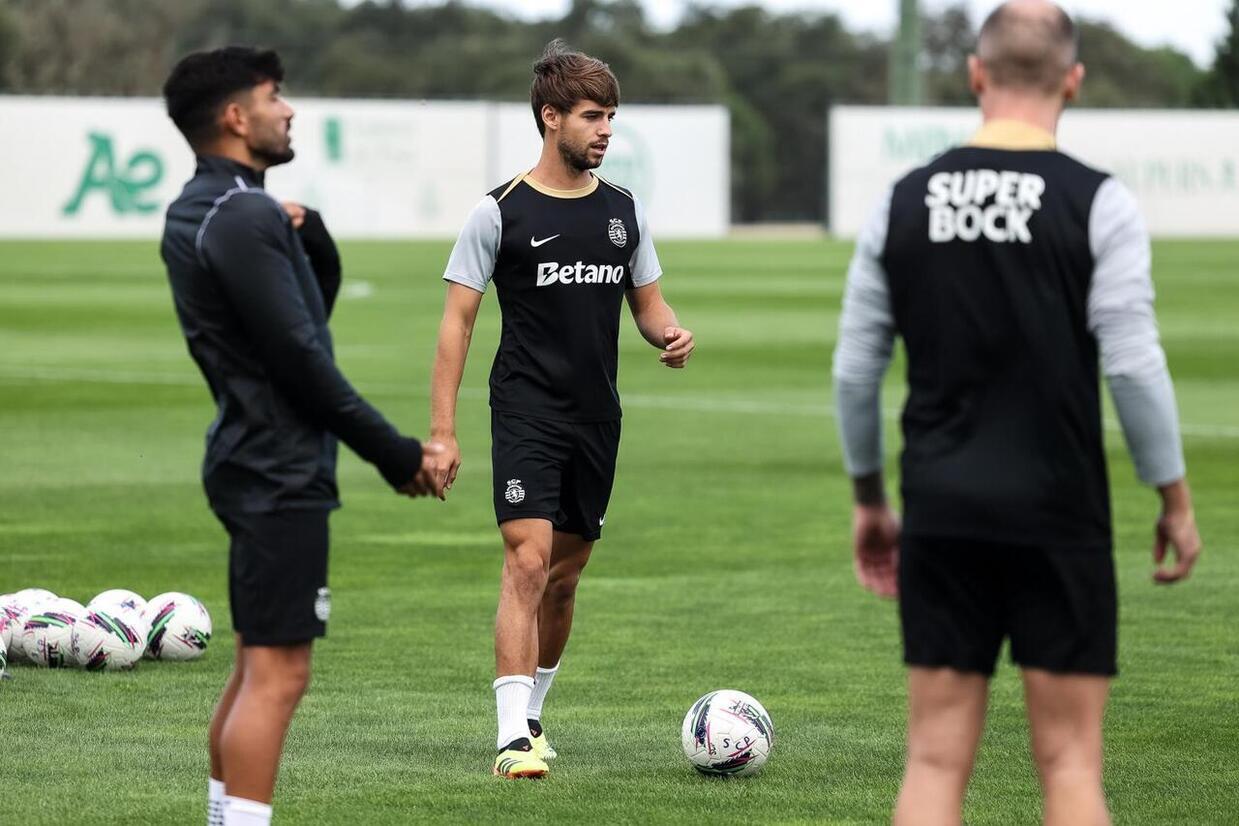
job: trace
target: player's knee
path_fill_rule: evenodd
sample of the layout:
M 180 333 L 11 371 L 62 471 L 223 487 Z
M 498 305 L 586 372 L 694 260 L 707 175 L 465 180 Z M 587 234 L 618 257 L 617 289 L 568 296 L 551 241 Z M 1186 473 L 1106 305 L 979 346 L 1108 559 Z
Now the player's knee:
M 296 706 L 309 687 L 311 676 L 309 656 L 281 657 L 278 662 L 264 663 L 264 668 L 251 668 L 247 671 L 245 685 L 246 689 L 257 692 L 268 705 L 292 708 Z
M 1069 732 L 1063 732 L 1052 737 L 1042 736 L 1033 738 L 1033 756 L 1043 782 L 1050 783 L 1066 779 L 1078 782 L 1094 777 L 1100 778 L 1102 758 L 1100 746 L 1090 742 L 1091 738 L 1075 737 Z
M 523 542 L 507 548 L 505 560 L 505 574 L 510 580 L 513 586 L 520 590 L 535 590 L 540 594 L 545 588 L 548 576 L 547 561 L 549 554 L 537 542 Z
M 278 678 L 269 682 L 267 688 L 269 699 L 280 706 L 295 707 L 300 701 L 308 689 L 311 677 L 310 668 L 308 662 L 291 667 Z
M 932 740 L 910 740 L 908 748 L 908 761 L 911 768 L 931 771 L 937 774 L 966 775 L 971 772 L 974 750 L 966 743 L 960 743 L 939 738 Z
M 567 603 L 574 599 L 581 574 L 581 568 L 575 567 L 569 570 L 553 572 L 548 582 L 546 590 L 546 598 L 554 602 Z

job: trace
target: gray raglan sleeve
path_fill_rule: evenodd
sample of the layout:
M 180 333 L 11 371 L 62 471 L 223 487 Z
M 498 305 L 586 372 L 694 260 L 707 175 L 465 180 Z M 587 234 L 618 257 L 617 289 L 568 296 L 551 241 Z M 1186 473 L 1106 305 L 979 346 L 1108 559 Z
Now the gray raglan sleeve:
M 1135 197 L 1120 181 L 1112 177 L 1103 183 L 1094 197 L 1089 223 L 1090 246 L 1095 261 L 1088 302 L 1088 323 L 1099 344 L 1103 369 L 1139 479 L 1151 486 L 1159 486 L 1182 479 L 1186 471 L 1182 448 L 1174 390 L 1160 341 L 1153 306 L 1154 292 L 1151 274 L 1151 254 L 1148 234 Z
M 864 476 L 882 469 L 883 457 L 880 395 L 882 380 L 892 356 L 895 332 L 886 274 L 881 262 L 887 232 L 891 194 L 889 189 L 859 234 L 847 275 L 837 343 L 833 357 L 834 392 L 845 468 L 852 477 Z
M 630 260 L 631 282 L 633 288 L 645 286 L 659 279 L 663 273 L 653 241 L 644 207 L 640 200 L 634 194 L 633 198 L 640 239 L 639 243 Z
M 502 219 L 498 204 L 494 197 L 487 195 L 471 211 L 460 233 L 450 256 L 443 276 L 444 280 L 460 284 L 484 293 L 493 275 L 502 233 Z

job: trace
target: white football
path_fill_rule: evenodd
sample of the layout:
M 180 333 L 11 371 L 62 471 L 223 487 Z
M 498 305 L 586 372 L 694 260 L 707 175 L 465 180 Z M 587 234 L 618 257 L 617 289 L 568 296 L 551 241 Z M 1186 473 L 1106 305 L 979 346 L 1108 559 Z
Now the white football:
M 146 608 L 146 600 L 134 591 L 123 589 L 111 589 L 102 592 L 94 597 L 86 607 L 90 609 L 100 609 L 108 613 L 122 613 L 131 612 L 140 615 Z
M 73 626 L 71 642 L 72 654 L 77 664 L 89 671 L 129 669 L 133 667 L 143 655 L 146 646 L 145 639 L 125 618 L 107 613 L 101 610 L 91 610 L 77 620 Z
M 31 615 L 24 624 L 21 639 L 24 656 L 37 665 L 50 668 L 59 668 L 74 665 L 75 661 L 72 654 L 72 639 L 73 627 L 81 615 L 68 610 L 55 610 L 47 609 Z
M 58 598 L 53 592 L 39 588 L 29 588 L 13 593 L 7 600 L 1 609 L 14 620 L 9 630 L 10 637 L 4 641 L 8 644 L 8 656 L 10 662 L 19 662 L 29 660 L 24 651 L 22 631 L 26 620 Z
M 20 644 L 21 631 L 28 613 L 25 607 L 16 600 L 14 595 L 6 595 L 0 598 L 0 641 L 4 646 L 10 657 L 17 658 L 20 652 L 16 649 Z
M 48 590 L 40 588 L 27 588 L 14 593 L 12 596 L 16 601 L 32 610 L 57 598 L 56 594 Z
M 70 598 L 64 597 L 55 597 L 41 607 L 41 611 L 69 612 L 78 615 L 84 615 L 86 612 L 86 607 L 79 602 Z
M 774 744 L 775 735 L 771 718 L 762 705 L 752 696 L 736 690 L 721 690 L 708 693 L 696 701 L 687 713 L 682 726 L 682 742 L 684 753 L 694 767 L 704 775 L 739 776 L 756 774 L 765 763 Z
M 149 599 L 143 618 L 148 628 L 146 656 L 155 659 L 179 661 L 196 659 L 203 654 L 212 635 L 212 624 L 209 614 L 201 602 L 189 595 L 177 592 L 168 592 Z

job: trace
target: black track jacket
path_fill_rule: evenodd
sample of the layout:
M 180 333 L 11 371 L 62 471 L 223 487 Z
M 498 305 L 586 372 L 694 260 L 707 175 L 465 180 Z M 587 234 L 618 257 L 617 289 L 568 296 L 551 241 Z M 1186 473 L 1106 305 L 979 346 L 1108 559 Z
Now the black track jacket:
M 292 508 L 338 508 L 336 480 L 337 437 L 374 466 L 394 488 L 411 481 L 421 466 L 421 444 L 401 435 L 356 392 L 336 367 L 327 323 L 340 282 L 340 263 L 334 244 L 317 213 L 310 211 L 299 233 L 280 204 L 263 189 L 263 174 L 225 158 L 199 156 L 195 175 L 168 209 L 161 250 L 171 285 L 176 311 L 190 352 L 206 380 L 218 411 L 208 430 L 202 476 L 212 508 L 220 512 L 264 512 Z

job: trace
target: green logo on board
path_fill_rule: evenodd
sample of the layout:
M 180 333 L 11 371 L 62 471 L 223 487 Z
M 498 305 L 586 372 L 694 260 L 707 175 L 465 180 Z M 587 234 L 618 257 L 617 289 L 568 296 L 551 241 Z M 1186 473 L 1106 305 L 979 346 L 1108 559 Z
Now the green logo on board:
M 62 210 L 65 216 L 77 215 L 88 195 L 96 191 L 107 195 L 114 212 L 120 215 L 131 214 L 147 214 L 158 209 L 160 205 L 157 199 L 144 197 L 145 193 L 158 185 L 164 176 L 163 160 L 152 150 L 140 150 L 134 153 L 122 167 L 118 167 L 115 156 L 114 143 L 110 135 L 91 131 L 88 135 L 90 154 L 75 193 Z
M 341 119 L 333 116 L 326 119 L 324 123 L 324 143 L 326 157 L 329 163 L 341 163 L 344 157 L 343 142 L 343 127 Z
M 649 150 L 641 135 L 627 126 L 616 124 L 608 150 L 599 172 L 605 178 L 638 194 L 644 200 L 651 198 L 654 185 L 654 172 Z

